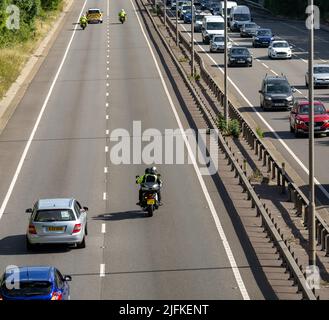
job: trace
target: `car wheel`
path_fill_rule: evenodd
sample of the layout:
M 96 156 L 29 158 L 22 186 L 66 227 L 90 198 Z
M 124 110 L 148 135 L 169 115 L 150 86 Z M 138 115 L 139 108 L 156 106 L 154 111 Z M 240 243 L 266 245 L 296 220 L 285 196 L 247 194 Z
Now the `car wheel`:
M 249 67 L 252 67 L 253 64 L 251 63 L 250 62 Z
M 77 248 L 81 249 L 86 247 L 85 235 L 82 241 L 82 242 L 77 244 Z
M 33 251 L 35 249 L 35 245 L 31 243 L 30 242 L 28 239 L 27 235 L 26 237 L 26 249 L 29 251 Z
M 88 235 L 88 229 L 87 224 L 86 222 L 85 231 L 85 235 Z

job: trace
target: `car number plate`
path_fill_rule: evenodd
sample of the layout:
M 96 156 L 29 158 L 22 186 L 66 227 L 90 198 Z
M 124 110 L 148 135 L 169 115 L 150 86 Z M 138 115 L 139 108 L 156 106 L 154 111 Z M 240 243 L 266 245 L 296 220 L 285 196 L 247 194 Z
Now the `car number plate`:
M 275 103 L 275 106 L 284 106 L 286 104 L 282 103 Z
M 48 227 L 48 231 L 63 231 L 64 229 L 64 227 Z
M 155 204 L 155 200 L 153 199 L 147 199 L 147 204 L 150 205 L 154 205 Z
M 238 60 L 238 63 L 245 63 L 245 61 L 243 60 Z
M 317 126 L 313 128 L 315 129 L 313 130 L 321 130 L 321 127 Z

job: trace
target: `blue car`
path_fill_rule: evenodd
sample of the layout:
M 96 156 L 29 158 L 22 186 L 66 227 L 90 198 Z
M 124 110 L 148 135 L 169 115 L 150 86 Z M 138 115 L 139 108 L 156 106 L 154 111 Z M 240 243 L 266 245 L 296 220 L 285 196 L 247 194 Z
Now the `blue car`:
M 184 23 L 189 24 L 193 23 L 192 22 L 192 13 L 190 12 L 186 12 L 184 15 Z
M 49 266 L 26 266 L 22 267 L 18 267 L 9 269 L 8 268 L 1 278 L 0 283 L 0 300 L 70 300 L 70 292 L 68 282 L 72 280 L 70 276 L 63 276 L 55 267 Z
M 252 41 L 253 47 L 269 47 L 270 44 L 273 39 L 274 41 L 274 36 L 272 33 L 271 29 L 258 29 L 256 33 L 253 37 L 253 43 Z

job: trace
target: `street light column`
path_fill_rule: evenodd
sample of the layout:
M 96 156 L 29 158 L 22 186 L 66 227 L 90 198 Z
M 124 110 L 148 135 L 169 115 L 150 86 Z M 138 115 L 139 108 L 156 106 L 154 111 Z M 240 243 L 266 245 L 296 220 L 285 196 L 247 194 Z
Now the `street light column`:
M 228 78 L 227 71 L 227 0 L 225 0 L 224 3 L 224 107 L 223 105 L 224 111 L 224 117 L 226 125 L 227 127 L 228 123 L 228 108 L 227 89 L 227 76 Z

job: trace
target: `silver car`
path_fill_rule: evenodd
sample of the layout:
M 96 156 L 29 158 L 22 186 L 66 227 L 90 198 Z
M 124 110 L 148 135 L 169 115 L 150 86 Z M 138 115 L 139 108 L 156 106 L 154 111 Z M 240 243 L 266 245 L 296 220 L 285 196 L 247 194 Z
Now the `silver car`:
M 260 27 L 256 23 L 251 22 L 243 24 L 241 28 L 240 29 L 240 37 L 252 37 L 256 35 L 257 31 Z
M 313 70 L 314 74 L 314 87 L 329 86 L 329 65 L 327 64 L 317 64 L 316 66 L 315 64 Z M 309 83 L 308 81 L 309 76 L 307 71 L 305 77 L 305 83 L 308 88 Z
M 81 207 L 80 203 L 76 200 L 71 198 L 65 198 L 61 199 L 41 199 L 36 202 L 33 209 L 31 207 L 25 211 L 30 214 L 29 223 L 26 236 L 26 241 L 27 249 L 30 250 L 34 248 L 36 244 L 71 244 L 75 245 L 79 248 L 83 248 L 86 246 L 85 237 L 87 234 L 87 207 Z
M 211 40 L 210 43 L 210 52 L 224 52 L 225 46 L 225 40 L 224 36 L 220 35 L 214 35 Z M 227 47 L 229 50 L 232 46 L 232 42 L 228 37 Z

